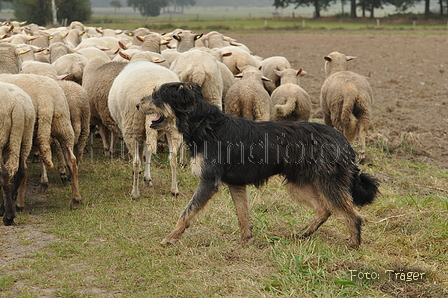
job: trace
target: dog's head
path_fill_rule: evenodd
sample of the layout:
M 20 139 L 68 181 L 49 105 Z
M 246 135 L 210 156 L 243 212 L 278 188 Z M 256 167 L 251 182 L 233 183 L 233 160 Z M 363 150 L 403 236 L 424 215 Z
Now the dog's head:
M 198 102 L 203 100 L 201 88 L 197 83 L 191 82 L 173 82 L 163 84 L 155 88 L 154 92 L 150 95 L 142 99 L 136 106 L 138 110 L 145 114 L 152 114 L 156 115 L 152 122 L 151 128 L 156 129 L 162 128 L 167 125 L 167 121 L 178 121 L 182 118 L 188 117 L 188 115 L 193 114 L 196 109 Z

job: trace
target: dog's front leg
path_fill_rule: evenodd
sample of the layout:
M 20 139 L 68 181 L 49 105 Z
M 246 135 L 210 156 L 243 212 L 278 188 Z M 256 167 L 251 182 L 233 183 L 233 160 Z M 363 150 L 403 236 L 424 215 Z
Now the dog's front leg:
M 241 186 L 242 185 L 234 185 L 228 184 L 229 188 L 233 201 L 235 205 L 239 224 L 241 232 L 241 240 L 243 245 L 247 244 L 250 239 L 252 239 L 252 224 L 250 219 L 249 210 L 249 204 L 246 187 L 245 185 Z
M 172 244 L 180 239 L 185 229 L 189 227 L 191 222 L 198 212 L 205 206 L 208 201 L 218 190 L 218 182 L 214 181 L 207 180 L 201 179 L 199 185 L 194 194 L 192 198 L 180 216 L 176 225 L 173 230 L 161 243 L 165 245 L 168 244 Z

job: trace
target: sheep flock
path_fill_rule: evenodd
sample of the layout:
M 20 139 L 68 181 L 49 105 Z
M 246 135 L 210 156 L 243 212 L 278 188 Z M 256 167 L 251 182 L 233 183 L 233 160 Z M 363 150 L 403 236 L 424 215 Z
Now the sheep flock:
M 176 168 L 186 164 L 185 149 L 174 119 L 158 131 L 149 128 L 155 115 L 144 115 L 135 106 L 145 97 L 151 95 L 155 87 L 164 83 L 179 81 L 194 81 L 201 86 L 204 99 L 217 106 L 223 111 L 236 117 L 245 117 L 257 121 L 310 121 L 312 116 L 310 95 L 299 85 L 299 76 L 306 80 L 306 71 L 296 64 L 293 68 L 288 60 L 283 56 L 261 57 L 256 55 L 243 43 L 216 31 L 205 33 L 195 33 L 189 30 L 178 29 L 162 34 L 143 28 L 124 30 L 90 27 L 76 21 L 66 27 L 48 28 L 22 22 L 8 21 L 0 25 L 0 106 L 0 179 L 3 196 L 0 213 L 6 226 L 14 223 L 15 210 L 24 209 L 27 161 L 37 157 L 41 165 L 41 190 L 50 187 L 46 171 L 56 168 L 63 182 L 71 183 L 72 189 L 69 208 L 77 209 L 82 200 L 79 184 L 79 169 L 90 135 L 96 132 L 101 137 L 105 154 L 114 158 L 117 141 L 121 138 L 127 146 L 133 171 L 132 198 L 139 198 L 140 172 L 144 167 L 143 184 L 152 185 L 150 169 L 152 155 L 157 154 L 157 145 L 166 141 L 170 149 L 170 163 L 172 175 L 171 192 L 174 197 L 179 193 Z M 334 52 L 322 57 L 326 78 L 322 85 L 320 100 L 325 124 L 333 126 L 344 134 L 350 143 L 359 140 L 358 162 L 365 159 L 365 141 L 370 122 L 373 92 L 366 78 L 348 70 L 348 62 L 355 57 Z M 53 162 L 53 152 L 57 159 L 56 167 Z

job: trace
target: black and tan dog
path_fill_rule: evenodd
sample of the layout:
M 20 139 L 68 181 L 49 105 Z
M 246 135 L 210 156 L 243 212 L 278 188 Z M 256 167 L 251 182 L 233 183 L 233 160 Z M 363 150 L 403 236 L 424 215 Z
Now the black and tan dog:
M 252 238 L 249 204 L 246 189 L 246 185 L 260 186 L 272 176 L 277 174 L 284 177 L 286 186 L 293 198 L 307 204 L 315 210 L 315 217 L 304 230 L 302 237 L 307 237 L 317 230 L 333 212 L 344 216 L 350 232 L 350 247 L 359 247 L 361 240 L 361 217 L 354 207 L 371 203 L 379 193 L 377 180 L 365 173 L 361 173 L 355 163 L 355 153 L 343 135 L 336 130 L 326 125 L 308 122 L 256 122 L 242 118 L 235 118 L 223 113 L 219 108 L 203 100 L 200 87 L 195 83 L 165 83 L 157 88 L 153 94 L 143 99 L 136 107 L 145 114 L 154 113 L 159 114 L 152 122 L 151 128 L 160 128 L 168 118 L 176 119 L 178 130 L 183 134 L 184 140 L 189 146 L 192 159 L 192 171 L 200 177 L 199 185 L 170 235 L 161 242 L 165 244 L 173 243 L 180 238 L 195 216 L 218 190 L 219 183 L 227 183 L 236 208 L 243 244 Z

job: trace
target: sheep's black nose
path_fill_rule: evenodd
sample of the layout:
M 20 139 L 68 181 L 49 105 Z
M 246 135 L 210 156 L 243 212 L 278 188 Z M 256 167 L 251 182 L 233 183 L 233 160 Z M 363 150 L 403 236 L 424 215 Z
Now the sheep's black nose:
M 136 104 L 136 108 L 139 109 L 139 104 Z

